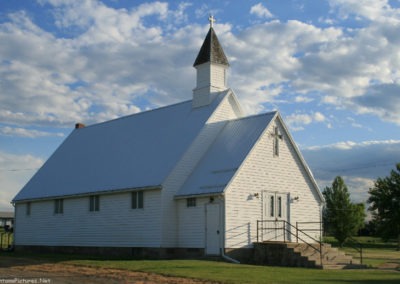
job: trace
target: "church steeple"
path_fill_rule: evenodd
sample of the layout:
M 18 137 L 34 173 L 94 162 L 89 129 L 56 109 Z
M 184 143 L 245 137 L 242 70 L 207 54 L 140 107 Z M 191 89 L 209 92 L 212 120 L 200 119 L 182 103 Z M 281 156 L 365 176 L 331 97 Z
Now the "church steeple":
M 193 107 L 198 107 L 207 105 L 211 102 L 213 93 L 219 92 L 227 89 L 226 84 L 226 75 L 229 64 L 221 45 L 213 28 L 214 16 L 209 16 L 210 28 L 204 41 L 193 65 L 196 69 L 197 84 L 195 89 L 193 91 Z

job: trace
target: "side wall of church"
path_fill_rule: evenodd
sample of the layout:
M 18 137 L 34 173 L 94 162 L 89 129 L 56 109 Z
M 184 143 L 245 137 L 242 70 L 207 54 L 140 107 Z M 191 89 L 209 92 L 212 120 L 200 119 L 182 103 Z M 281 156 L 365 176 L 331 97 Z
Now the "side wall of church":
M 146 190 L 144 194 L 144 205 L 142 209 L 132 209 L 131 202 L 131 192 L 99 195 L 100 204 L 99 211 L 90 212 L 89 207 L 89 196 L 84 197 L 63 199 L 63 214 L 55 214 L 55 201 L 51 200 L 30 202 L 30 215 L 27 214 L 27 203 L 17 203 L 15 209 L 16 219 L 14 239 L 17 246 L 63 246 L 86 247 L 160 247 L 160 236 L 161 220 L 159 212 L 159 207 L 161 196 L 161 190 Z

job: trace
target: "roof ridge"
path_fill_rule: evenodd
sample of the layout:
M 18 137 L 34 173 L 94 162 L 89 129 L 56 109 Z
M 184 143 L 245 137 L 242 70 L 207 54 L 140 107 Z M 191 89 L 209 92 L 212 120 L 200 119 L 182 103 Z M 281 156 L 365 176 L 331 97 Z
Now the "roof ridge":
M 280 112 L 277 110 L 274 111 L 272 111 L 264 113 L 256 114 L 243 117 L 236 118 L 228 121 L 229 122 L 231 122 L 236 121 L 249 119 L 258 117 L 270 115 L 275 114 Z
M 98 126 L 109 123 L 124 119 L 127 119 L 131 117 L 136 116 L 143 115 L 152 112 L 177 106 L 178 105 L 188 103 L 192 101 L 193 100 L 188 100 L 184 101 L 176 103 L 169 105 L 159 107 L 152 109 L 142 111 L 135 113 L 130 114 L 112 119 L 88 125 L 81 129 L 83 129 Z

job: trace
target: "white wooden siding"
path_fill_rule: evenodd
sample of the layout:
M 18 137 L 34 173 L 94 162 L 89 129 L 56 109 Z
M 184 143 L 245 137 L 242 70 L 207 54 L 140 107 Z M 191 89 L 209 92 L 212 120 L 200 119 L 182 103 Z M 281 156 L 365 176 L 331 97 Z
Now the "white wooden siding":
M 210 76 L 211 84 L 211 91 L 221 91 L 226 89 L 225 82 L 226 84 L 226 77 L 225 79 L 226 73 L 226 66 L 218 64 L 211 64 Z
M 181 199 L 177 201 L 178 210 L 179 214 L 179 230 L 178 239 L 179 237 L 178 245 L 179 247 L 188 248 L 205 248 L 205 206 L 209 199 L 207 198 L 196 198 L 196 207 L 186 207 L 186 199 Z
M 73 198 L 64 199 L 63 204 L 64 214 L 54 214 L 54 200 L 31 202 L 31 215 L 27 217 L 24 203 L 17 203 L 16 208 L 17 222 L 15 230 L 15 245 L 76 246 L 130 247 L 160 247 L 160 214 L 159 210 L 161 190 L 150 190 L 144 192 L 144 209 L 131 209 L 131 192 L 104 195 L 100 195 L 100 212 L 89 212 L 89 197 Z
M 203 64 L 196 66 L 196 76 L 197 74 L 196 81 L 196 87 L 198 88 L 209 87 L 210 85 L 211 70 L 210 63 L 207 63 Z
M 295 149 L 290 143 L 288 138 L 279 120 L 275 120 L 263 134 L 242 165 L 230 185 L 226 192 L 225 211 L 225 220 L 226 237 L 225 246 L 228 248 L 250 247 L 256 241 L 257 233 L 257 220 L 262 220 L 262 191 L 268 191 L 288 193 L 290 198 L 299 197 L 299 201 L 291 201 L 288 216 L 288 221 L 294 225 L 298 222 L 320 222 L 320 214 L 319 199 L 316 193 L 312 190 L 313 186 L 296 153 Z M 280 145 L 279 150 L 279 156 L 275 157 L 273 153 L 274 142 L 273 132 L 274 126 L 278 126 L 280 134 L 283 134 L 283 139 L 279 141 Z M 259 194 L 258 198 L 254 197 L 255 192 Z

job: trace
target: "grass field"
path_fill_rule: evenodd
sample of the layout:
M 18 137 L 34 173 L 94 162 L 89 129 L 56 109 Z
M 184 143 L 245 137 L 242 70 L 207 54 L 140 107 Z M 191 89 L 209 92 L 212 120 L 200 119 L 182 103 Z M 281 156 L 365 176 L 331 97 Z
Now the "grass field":
M 193 278 L 223 283 L 344 283 L 348 282 L 355 283 L 400 283 L 400 272 L 391 270 L 363 269 L 365 270 L 325 270 L 298 268 L 272 267 L 251 265 L 233 264 L 223 262 L 200 260 L 139 260 L 107 259 L 84 256 L 68 255 L 40 255 L 36 254 L 28 255 L 23 255 L 16 253 L 0 253 L 0 261 L 2 257 L 19 258 L 24 257 L 33 258 L 41 263 L 50 262 L 61 264 L 66 264 L 99 268 L 109 268 L 160 274 L 163 275 Z
M 383 242 L 380 238 L 370 237 L 356 237 L 355 239 L 362 245 L 363 251 L 363 263 L 373 268 L 377 268 L 389 263 L 396 264 L 400 265 L 400 251 L 396 250 L 397 246 L 397 242 Z M 354 258 L 359 259 L 360 255 L 357 251 L 349 246 L 345 245 L 342 249 L 348 254 L 352 255 Z M 328 237 L 323 240 L 334 245 L 332 246 L 339 247 L 338 242 L 332 237 Z
M 223 283 L 331 283 L 363 283 L 367 284 L 372 283 L 400 283 L 400 271 L 393 270 L 375 269 L 385 263 L 391 262 L 400 264 L 400 252 L 395 250 L 395 243 L 384 243 L 378 239 L 370 238 L 359 239 L 364 245 L 364 263 L 368 264 L 371 268 L 360 270 L 324 270 L 300 268 L 273 267 L 236 264 L 232 264 L 223 262 L 200 260 L 144 260 L 110 259 L 96 257 L 71 255 L 49 255 L 9 253 L 0 253 L 0 261 L 2 257 L 11 258 L 30 258 L 41 261 L 43 263 L 49 262 L 61 264 L 66 264 L 99 268 L 109 268 L 143 272 L 172 276 L 201 279 L 207 281 L 211 281 Z M 330 242 L 335 244 L 335 240 L 331 239 Z M 345 247 L 345 250 L 350 252 L 350 249 Z
M 226 283 L 344 283 L 348 282 L 357 283 L 400 283 L 400 272 L 377 270 L 324 270 L 297 268 L 269 267 L 261 266 L 231 264 L 220 262 L 193 260 L 146 261 L 98 260 L 71 260 L 68 263 L 98 267 L 102 267 L 124 269 L 146 272 L 157 273 L 165 275 L 186 277 Z

